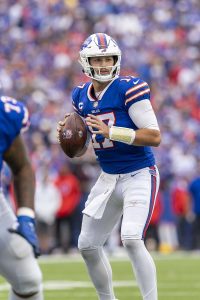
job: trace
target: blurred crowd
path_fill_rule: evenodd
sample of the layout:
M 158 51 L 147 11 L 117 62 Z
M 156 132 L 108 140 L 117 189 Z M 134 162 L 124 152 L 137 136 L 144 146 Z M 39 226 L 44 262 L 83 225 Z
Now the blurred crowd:
M 83 158 L 69 160 L 62 152 L 56 141 L 56 123 L 63 118 L 66 112 L 72 111 L 71 100 L 71 91 L 75 85 L 87 80 L 81 70 L 78 60 L 79 47 L 86 37 L 95 32 L 104 32 L 116 39 L 122 51 L 122 61 L 121 74 L 139 76 L 150 84 L 152 101 L 156 112 L 162 134 L 162 144 L 155 152 L 161 177 L 161 185 L 156 208 L 148 234 L 149 246 L 152 241 L 156 242 L 156 248 L 164 249 L 200 249 L 200 120 L 200 0 L 103 0 L 99 1 L 85 0 L 9 0 L 0 2 L 0 80 L 3 93 L 26 103 L 30 113 L 31 126 L 25 137 L 36 173 L 37 183 L 36 211 L 38 215 L 38 226 L 44 252 L 52 252 L 61 246 L 65 252 L 76 246 L 81 220 L 81 211 L 88 193 L 99 172 L 98 166 L 91 147 Z M 9 181 L 9 173 L 5 168 L 4 176 L 5 186 Z M 65 234 L 67 226 L 70 234 Z

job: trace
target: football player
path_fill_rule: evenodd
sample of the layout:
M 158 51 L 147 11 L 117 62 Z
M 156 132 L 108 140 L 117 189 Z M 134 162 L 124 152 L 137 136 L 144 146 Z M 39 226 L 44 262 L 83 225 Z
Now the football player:
M 102 169 L 102 172 L 90 193 L 83 214 L 82 228 L 79 238 L 79 249 L 85 261 L 90 276 L 100 300 L 111 300 L 116 299 L 113 289 L 111 267 L 103 249 L 104 244 L 117 222 L 122 216 L 121 235 L 122 242 L 128 253 L 143 300 L 158 300 L 157 291 L 156 269 L 152 258 L 144 244 L 145 233 L 148 227 L 154 207 L 159 184 L 159 176 L 151 146 L 158 147 L 161 141 L 161 135 L 155 114 L 150 101 L 150 88 L 147 83 L 138 77 L 130 76 L 119 76 L 121 59 L 121 52 L 116 42 L 109 36 L 103 33 L 96 33 L 87 38 L 80 49 L 80 61 L 84 74 L 92 80 L 75 88 L 72 95 L 74 108 L 85 120 L 90 132 L 95 153 Z M 121 201 L 110 198 L 117 184 L 121 190 Z M 65 120 L 58 123 L 58 132 L 65 123 Z
M 0 96 L 0 137 L 1 141 L 0 152 L 0 170 L 2 170 L 3 160 L 7 163 L 11 169 L 13 174 L 14 187 L 17 204 L 17 217 L 10 207 L 1 190 L 0 195 L 0 274 L 10 283 L 11 287 L 9 296 L 9 300 L 43 300 L 43 294 L 41 286 L 42 280 L 42 275 L 36 259 L 40 253 L 37 236 L 35 231 L 34 208 L 34 201 L 35 179 L 34 175 L 26 150 L 25 146 L 20 133 L 21 130 L 26 128 L 28 124 L 28 112 L 25 106 L 21 103 L 10 97 Z

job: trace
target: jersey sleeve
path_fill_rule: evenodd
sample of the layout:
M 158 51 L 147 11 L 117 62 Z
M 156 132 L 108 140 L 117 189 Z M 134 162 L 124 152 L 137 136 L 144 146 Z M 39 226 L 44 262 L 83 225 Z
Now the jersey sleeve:
M 23 103 L 16 100 L 12 98 L 5 96 L 1 96 L 0 99 L 0 128 L 1 148 L 2 152 L 6 151 L 10 146 L 18 135 L 24 130 L 28 128 L 29 124 L 29 116 L 28 111 L 26 107 Z
M 76 112 L 81 116 L 82 116 L 81 105 L 79 102 L 80 94 L 80 89 L 79 87 L 75 87 L 72 92 L 72 105 L 75 111 Z
M 151 104 L 149 100 L 142 100 L 144 101 L 139 101 L 131 105 L 128 111 L 129 116 L 137 127 L 138 128 L 147 128 L 152 129 L 159 130 L 157 119 Z
M 3 95 L 0 99 L 1 103 L 2 115 L 3 122 L 1 130 L 4 134 L 5 140 L 8 147 L 16 137 L 18 135 L 29 127 L 30 122 L 29 121 L 29 115 L 28 111 L 26 107 L 23 103 L 18 101 L 13 98 L 8 97 Z
M 125 107 L 128 109 L 129 109 L 131 105 L 139 101 L 144 100 L 150 100 L 150 90 L 149 86 L 146 82 L 139 78 L 132 77 L 130 76 L 123 80 L 122 86 L 122 90 L 124 94 Z

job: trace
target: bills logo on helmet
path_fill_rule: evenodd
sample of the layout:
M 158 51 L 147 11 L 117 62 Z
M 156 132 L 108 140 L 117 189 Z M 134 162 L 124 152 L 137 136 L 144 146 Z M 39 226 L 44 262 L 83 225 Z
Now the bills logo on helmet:
M 81 51 L 82 50 L 88 47 L 91 42 L 92 42 L 92 38 L 90 35 L 84 42 L 81 47 Z

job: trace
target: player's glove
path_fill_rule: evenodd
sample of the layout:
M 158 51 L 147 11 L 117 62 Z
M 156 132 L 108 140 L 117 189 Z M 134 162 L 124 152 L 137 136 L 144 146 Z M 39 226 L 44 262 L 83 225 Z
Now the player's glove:
M 23 215 L 21 217 L 21 215 L 17 217 L 18 223 L 16 227 L 17 228 L 12 228 L 8 229 L 9 232 L 18 234 L 27 240 L 29 244 L 33 247 L 34 255 L 37 259 L 38 256 L 40 256 L 40 251 L 39 244 L 35 229 L 35 219 L 31 217 Z

